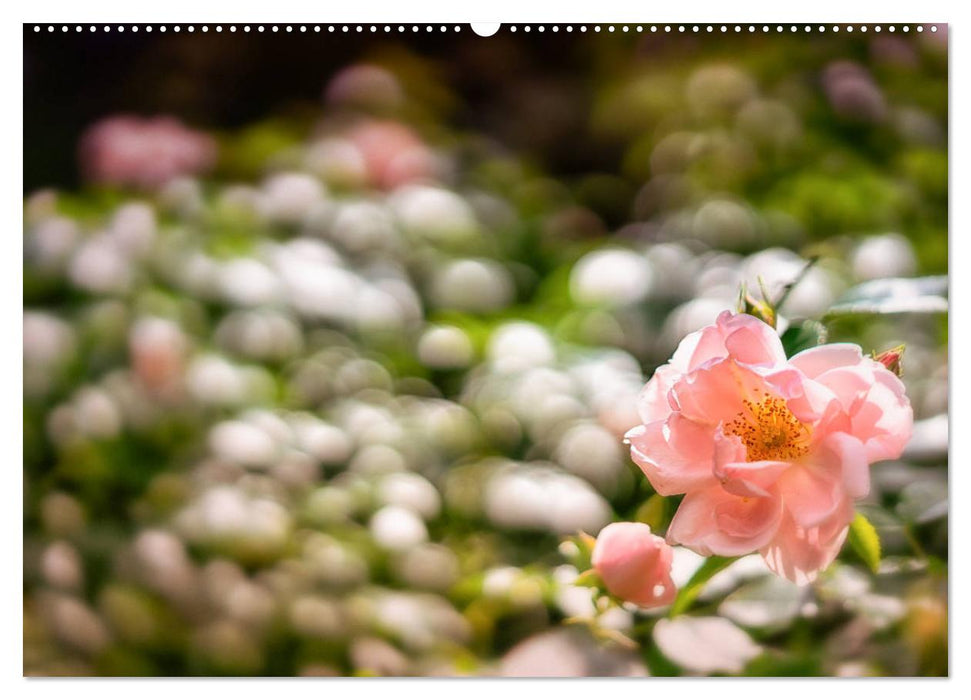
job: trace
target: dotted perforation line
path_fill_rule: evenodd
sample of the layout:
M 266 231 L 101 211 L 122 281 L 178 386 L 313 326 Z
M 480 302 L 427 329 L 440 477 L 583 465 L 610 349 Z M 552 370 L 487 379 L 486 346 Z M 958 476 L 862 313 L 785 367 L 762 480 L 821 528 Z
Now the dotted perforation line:
M 514 25 L 499 28 L 512 33 L 550 32 L 639 33 L 750 33 L 838 33 L 897 32 L 908 33 L 912 31 L 937 33 L 942 25 L 933 24 L 873 25 L 862 24 L 856 25 L 792 25 L 774 24 L 752 25 L 711 24 L 593 25 Z M 459 25 L 380 25 L 376 24 L 310 25 L 303 24 L 269 25 L 206 25 L 33 25 L 33 32 L 95 32 L 168 33 L 223 32 L 262 33 L 407 33 L 460 32 L 464 29 Z
M 604 25 L 543 25 L 530 24 L 502 26 L 502 29 L 512 32 L 551 32 L 640 33 L 774 33 L 824 33 L 829 32 L 838 33 L 842 31 L 849 33 L 857 32 L 866 33 L 870 31 L 877 33 L 885 31 L 890 33 L 915 31 L 921 33 L 926 30 L 936 34 L 943 25 L 932 24 L 902 25 L 898 24 L 892 25 L 847 25 L 843 24 L 829 25 L 804 25 L 762 24 L 758 25 L 724 24 L 682 24 L 644 25 L 640 24 Z
M 233 33 L 239 32 L 246 33 L 390 33 L 420 32 L 429 33 L 436 32 L 443 33 L 451 31 L 457 33 L 464 30 L 460 25 L 376 25 L 372 24 L 358 25 L 308 25 L 304 24 L 268 25 L 251 24 L 237 25 L 200 25 L 190 24 L 188 25 L 34 25 L 33 29 L 35 33 L 45 32 L 52 33 L 59 31 L 65 33 L 73 31 L 79 33 L 86 31 L 90 32 L 121 33 L 129 32 L 192 33 L 198 32 Z

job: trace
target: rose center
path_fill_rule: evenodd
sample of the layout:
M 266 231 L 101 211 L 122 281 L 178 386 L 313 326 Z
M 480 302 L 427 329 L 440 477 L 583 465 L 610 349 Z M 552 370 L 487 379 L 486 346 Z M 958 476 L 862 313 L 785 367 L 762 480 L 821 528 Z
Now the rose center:
M 744 410 L 738 413 L 735 419 L 725 426 L 726 433 L 738 436 L 747 448 L 747 461 L 790 461 L 803 456 L 808 452 L 812 431 L 811 427 L 800 422 L 789 409 L 783 399 L 767 396 L 757 402 L 744 400 Z

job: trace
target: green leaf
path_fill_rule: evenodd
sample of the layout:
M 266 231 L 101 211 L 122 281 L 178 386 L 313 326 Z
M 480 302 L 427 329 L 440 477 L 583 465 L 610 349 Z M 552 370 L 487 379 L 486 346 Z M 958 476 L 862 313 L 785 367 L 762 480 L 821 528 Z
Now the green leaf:
M 602 580 L 596 570 L 590 569 L 579 574 L 573 585 L 598 589 L 603 589 L 604 585 Z
M 819 322 L 814 320 L 807 320 L 800 324 L 791 325 L 780 337 L 787 357 L 791 357 L 801 351 L 818 345 L 825 342 L 827 338 L 827 328 Z
M 948 313 L 948 284 L 946 275 L 916 278 L 892 278 L 875 280 L 856 286 L 843 295 L 825 314 L 826 319 L 837 316 L 860 314 L 919 314 Z
M 850 544 L 853 549 L 875 574 L 878 570 L 881 558 L 881 547 L 879 537 L 876 530 L 866 517 L 858 512 L 851 523 L 848 537 Z
M 670 609 L 668 616 L 673 617 L 686 611 L 698 596 L 707 582 L 716 574 L 735 561 L 737 557 L 710 556 L 705 562 L 695 573 L 684 587 L 682 587 Z

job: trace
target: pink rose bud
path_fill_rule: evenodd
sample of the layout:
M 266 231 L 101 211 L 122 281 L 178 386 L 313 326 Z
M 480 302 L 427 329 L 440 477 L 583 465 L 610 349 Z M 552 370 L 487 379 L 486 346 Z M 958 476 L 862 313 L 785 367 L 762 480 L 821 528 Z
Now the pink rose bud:
M 677 593 L 677 589 L 671 578 L 671 570 L 673 550 L 662 538 L 652 534 L 650 527 L 644 523 L 621 522 L 610 524 L 602 530 L 597 538 L 592 557 L 592 565 L 609 591 L 615 596 L 643 607 L 656 607 L 671 604 Z
M 905 349 L 905 345 L 899 345 L 882 353 L 874 355 L 874 359 L 884 365 L 890 371 L 899 377 L 902 375 L 901 361 Z

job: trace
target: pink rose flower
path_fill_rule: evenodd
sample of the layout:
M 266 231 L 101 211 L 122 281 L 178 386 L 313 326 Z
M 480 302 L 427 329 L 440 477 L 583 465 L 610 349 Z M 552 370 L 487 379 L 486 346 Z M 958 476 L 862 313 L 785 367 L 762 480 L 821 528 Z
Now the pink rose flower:
M 644 607 L 654 607 L 667 605 L 674 601 L 677 590 L 671 578 L 671 570 L 673 550 L 662 538 L 652 534 L 650 527 L 643 523 L 622 522 L 609 524 L 598 535 L 592 555 L 592 565 L 610 592 L 620 598 Z
M 143 118 L 125 115 L 120 115 L 107 118 L 96 123 L 85 132 L 80 143 L 81 166 L 86 178 L 95 182 L 149 189 L 157 187 L 178 176 L 198 174 L 207 171 L 216 163 L 216 142 L 204 133 L 187 128 L 179 120 L 169 117 Z
M 702 555 L 737 556 L 759 551 L 772 571 L 796 583 L 808 583 L 835 558 L 845 539 L 854 511 L 853 503 L 869 492 L 869 464 L 898 457 L 909 439 L 914 421 L 911 407 L 900 379 L 853 344 L 828 344 L 806 350 L 787 360 L 776 330 L 752 316 L 722 312 L 715 324 L 685 337 L 667 365 L 659 368 L 643 390 L 639 407 L 642 424 L 627 432 L 633 458 L 661 495 L 686 494 L 668 530 L 668 542 L 683 544 Z

